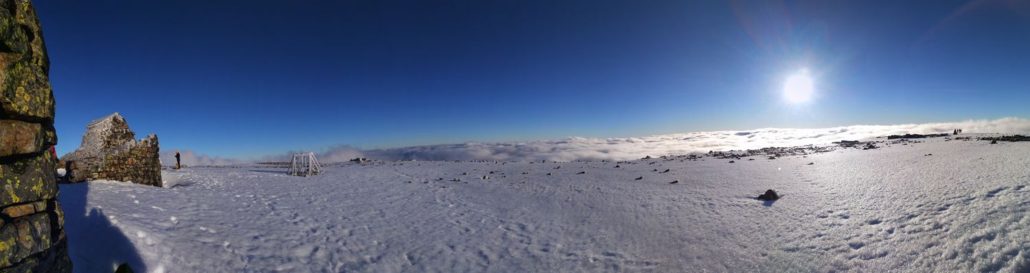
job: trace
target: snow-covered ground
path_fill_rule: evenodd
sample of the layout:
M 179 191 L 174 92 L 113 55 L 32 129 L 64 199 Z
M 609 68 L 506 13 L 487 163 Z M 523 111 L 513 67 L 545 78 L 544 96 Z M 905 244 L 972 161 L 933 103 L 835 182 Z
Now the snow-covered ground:
M 128 262 L 141 272 L 738 272 L 1030 272 L 1030 142 L 947 141 L 934 137 L 921 143 L 885 145 L 873 150 L 839 149 L 825 153 L 769 159 L 765 155 L 726 160 L 708 156 L 696 161 L 683 158 L 636 160 L 628 162 L 396 162 L 328 167 L 324 175 L 304 178 L 287 176 L 284 169 L 250 167 L 228 168 L 196 168 L 165 172 L 168 189 L 105 181 L 60 186 L 60 199 L 67 214 L 66 227 L 76 272 L 109 272 L 115 263 Z M 752 197 L 773 188 L 784 196 L 777 202 L 760 202 Z

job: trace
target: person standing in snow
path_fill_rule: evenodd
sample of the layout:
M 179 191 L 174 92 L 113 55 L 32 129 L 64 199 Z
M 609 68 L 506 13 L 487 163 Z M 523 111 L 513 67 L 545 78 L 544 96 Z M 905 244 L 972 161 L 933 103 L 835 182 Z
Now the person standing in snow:
M 176 168 L 174 169 L 180 169 L 181 167 L 180 154 L 177 150 L 175 155 L 176 161 Z

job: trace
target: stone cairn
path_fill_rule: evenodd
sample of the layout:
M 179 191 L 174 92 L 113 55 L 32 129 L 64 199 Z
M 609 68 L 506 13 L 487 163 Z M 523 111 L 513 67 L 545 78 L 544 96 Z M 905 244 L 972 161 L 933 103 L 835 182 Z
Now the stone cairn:
M 48 77 L 49 62 L 35 9 L 28 0 L 0 0 L 0 189 L 0 272 L 71 272 L 71 262 L 67 253 L 67 243 L 63 227 L 63 212 L 56 198 L 58 191 L 55 173 L 56 158 L 50 150 L 57 142 L 54 126 L 54 100 Z
M 134 132 L 130 130 L 127 122 L 120 114 L 115 113 L 91 122 L 88 126 L 80 147 L 72 153 L 64 156 L 61 160 L 61 164 L 66 170 L 65 181 L 72 183 L 98 179 L 114 180 L 161 187 L 163 183 L 161 179 L 158 138 L 153 134 L 137 141 Z

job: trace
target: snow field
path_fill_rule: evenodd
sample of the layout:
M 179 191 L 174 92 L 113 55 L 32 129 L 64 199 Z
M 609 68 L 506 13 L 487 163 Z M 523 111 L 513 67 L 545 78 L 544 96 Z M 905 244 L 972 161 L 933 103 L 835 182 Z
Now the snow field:
M 896 144 L 873 150 L 840 149 L 825 153 L 768 159 L 764 155 L 731 160 L 708 157 L 693 161 L 682 158 L 639 160 L 624 162 L 383 162 L 367 165 L 326 166 L 325 174 L 305 178 L 285 175 L 285 170 L 255 167 L 187 169 L 165 172 L 166 189 L 106 181 L 61 186 L 61 202 L 65 206 L 71 255 L 77 272 L 100 272 L 121 261 L 151 272 L 841 272 L 1025 272 L 1030 269 L 1030 144 L 929 139 L 922 143 Z M 784 196 L 776 202 L 761 202 L 751 198 L 771 188 Z M 111 247 L 89 247 L 90 242 Z

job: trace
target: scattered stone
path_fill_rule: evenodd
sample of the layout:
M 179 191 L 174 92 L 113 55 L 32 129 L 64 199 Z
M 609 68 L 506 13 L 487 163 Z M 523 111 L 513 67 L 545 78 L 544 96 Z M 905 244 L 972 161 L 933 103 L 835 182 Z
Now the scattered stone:
M 583 171 L 581 171 L 576 174 L 578 175 L 584 174 L 587 172 Z
M 669 183 L 670 184 L 676 184 L 680 182 L 677 180 L 675 180 Z
M 636 180 L 642 180 L 643 178 L 643 176 L 641 176 L 635 179 Z
M 779 199 L 780 197 L 774 190 L 770 189 L 763 194 L 757 197 L 756 199 L 766 201 L 774 201 Z
M 814 165 L 814 162 L 810 162 L 806 165 Z
M 550 176 L 552 175 L 552 174 L 550 172 L 545 175 Z
M 993 145 L 994 144 L 998 141 L 1019 142 L 1026 141 L 1030 141 L 1030 136 L 1016 135 L 1010 135 L 1012 136 L 991 137 L 979 138 L 982 140 L 991 140 Z
M 727 163 L 735 163 L 735 161 L 733 160 L 731 160 Z
M 922 138 L 943 137 L 948 136 L 948 134 L 906 134 L 902 135 L 891 135 L 887 137 L 888 140 L 895 139 L 917 139 Z
M 671 171 L 671 169 L 667 169 L 662 172 L 663 173 L 667 173 Z
M 856 146 L 860 144 L 861 142 L 859 141 L 843 140 L 838 142 L 834 142 L 832 143 L 837 144 L 842 147 L 848 148 Z

